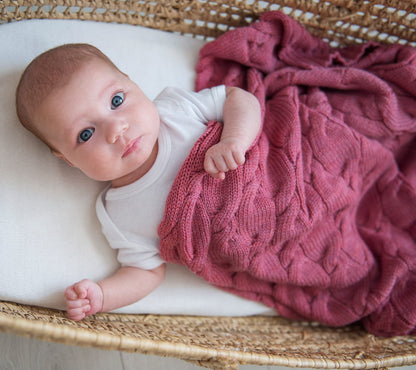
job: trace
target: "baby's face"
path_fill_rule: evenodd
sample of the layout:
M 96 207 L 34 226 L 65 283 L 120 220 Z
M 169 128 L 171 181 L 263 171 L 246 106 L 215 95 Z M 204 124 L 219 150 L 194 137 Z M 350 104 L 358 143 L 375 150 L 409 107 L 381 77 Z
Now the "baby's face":
M 51 145 L 58 150 L 57 155 L 72 165 L 82 170 L 87 176 L 100 181 L 112 181 L 114 186 L 126 185 L 136 180 L 149 170 L 156 158 L 158 148 L 157 141 L 159 130 L 159 116 L 154 105 L 129 78 L 102 61 L 95 59 L 86 64 L 74 74 L 68 84 L 52 92 L 36 111 L 34 115 L 34 122 Z

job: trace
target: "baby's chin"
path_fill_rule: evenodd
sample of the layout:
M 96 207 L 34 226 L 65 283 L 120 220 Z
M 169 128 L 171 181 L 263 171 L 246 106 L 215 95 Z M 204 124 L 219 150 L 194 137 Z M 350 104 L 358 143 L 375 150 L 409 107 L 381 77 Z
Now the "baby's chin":
M 106 183 L 114 181 L 114 176 L 108 176 L 97 174 L 92 173 L 81 169 L 79 169 L 85 176 L 91 180 L 98 182 L 104 182 Z

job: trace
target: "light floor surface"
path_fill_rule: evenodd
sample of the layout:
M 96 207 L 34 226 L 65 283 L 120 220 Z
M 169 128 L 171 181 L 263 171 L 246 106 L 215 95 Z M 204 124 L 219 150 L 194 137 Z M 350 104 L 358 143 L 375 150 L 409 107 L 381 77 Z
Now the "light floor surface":
M 132 353 L 128 353 L 72 346 L 68 346 L 56 343 L 51 343 L 22 337 L 7 333 L 0 333 L 0 370 L 120 370 L 196 370 L 204 368 L 177 359 Z M 239 370 L 288 370 L 289 368 L 274 366 L 240 365 Z M 396 369 L 405 370 L 416 370 L 416 365 L 402 367 Z

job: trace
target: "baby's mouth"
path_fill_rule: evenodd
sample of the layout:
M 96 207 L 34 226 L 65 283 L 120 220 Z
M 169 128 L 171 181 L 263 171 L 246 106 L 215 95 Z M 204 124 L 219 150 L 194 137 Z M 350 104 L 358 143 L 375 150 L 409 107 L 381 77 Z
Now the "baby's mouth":
M 122 157 L 123 158 L 127 156 L 133 152 L 137 149 L 141 141 L 141 137 L 139 137 L 129 141 L 129 142 L 126 146 L 123 152 Z

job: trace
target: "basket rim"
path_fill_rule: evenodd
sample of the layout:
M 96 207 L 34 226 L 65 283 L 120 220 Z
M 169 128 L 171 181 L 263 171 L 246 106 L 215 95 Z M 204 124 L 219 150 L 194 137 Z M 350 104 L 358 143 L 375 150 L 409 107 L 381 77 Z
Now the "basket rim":
M 63 324 L 14 317 L 10 318 L 0 311 L 0 331 L 44 341 L 53 342 L 69 345 L 89 347 L 106 350 L 112 350 L 128 352 L 136 352 L 167 357 L 173 357 L 190 361 L 208 361 L 246 364 L 309 368 L 336 369 L 366 369 L 386 367 L 396 367 L 416 364 L 416 353 L 401 356 L 393 355 L 380 359 L 345 359 L 335 360 L 323 358 L 312 358 L 254 353 L 227 349 L 210 349 L 194 344 L 171 343 L 166 341 L 120 336 L 108 333 L 95 333 L 88 329 L 73 327 Z M 150 316 L 148 315 L 132 315 L 136 316 Z
M 272 0 L 245 2 L 234 0 L 219 0 L 215 2 L 203 0 L 161 0 L 157 2 L 149 0 L 139 1 L 97 0 L 92 3 L 85 0 L 1 0 L 0 5 L 0 23 L 28 19 L 74 19 L 107 22 L 125 23 L 163 30 L 206 39 L 214 39 L 232 28 L 247 26 L 258 19 L 263 12 L 277 10 L 283 11 L 302 24 L 314 35 L 336 45 L 343 45 L 374 41 L 384 43 L 394 43 L 398 42 L 416 46 L 415 9 L 414 0 L 331 0 L 322 5 L 320 0 Z

